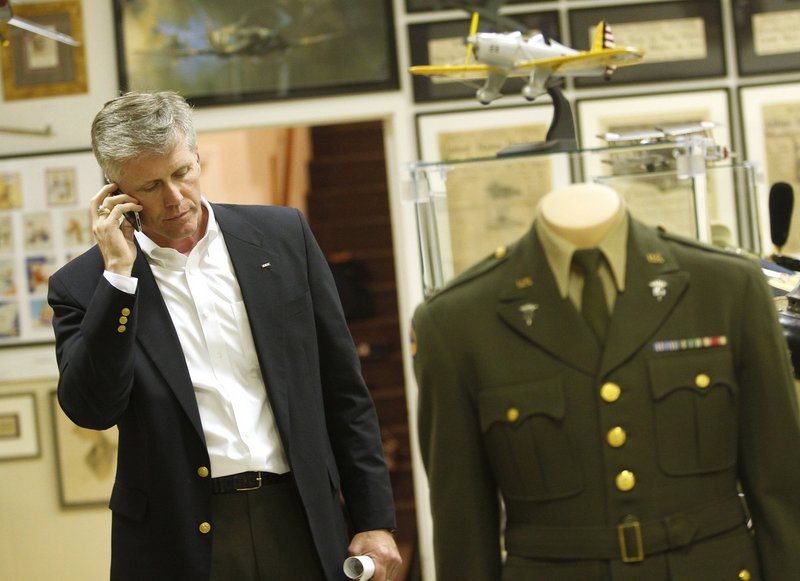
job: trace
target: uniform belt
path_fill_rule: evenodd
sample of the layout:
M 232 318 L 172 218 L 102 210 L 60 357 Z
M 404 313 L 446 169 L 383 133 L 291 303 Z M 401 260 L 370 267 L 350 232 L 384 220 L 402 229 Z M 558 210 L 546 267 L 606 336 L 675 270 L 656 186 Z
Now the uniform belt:
M 646 556 L 683 547 L 703 539 L 711 537 L 745 524 L 747 520 L 742 501 L 737 494 L 727 498 L 655 520 L 641 521 L 632 516 L 626 517 L 618 526 L 537 526 L 521 524 L 510 525 L 505 534 L 505 542 L 508 553 L 529 558 L 556 559 L 570 559 L 621 560 L 625 562 L 640 562 Z
M 236 474 L 212 478 L 211 483 L 212 493 L 217 494 L 236 492 L 242 492 L 259 489 L 263 486 L 279 483 L 289 478 L 289 473 L 278 474 L 267 472 L 244 472 Z

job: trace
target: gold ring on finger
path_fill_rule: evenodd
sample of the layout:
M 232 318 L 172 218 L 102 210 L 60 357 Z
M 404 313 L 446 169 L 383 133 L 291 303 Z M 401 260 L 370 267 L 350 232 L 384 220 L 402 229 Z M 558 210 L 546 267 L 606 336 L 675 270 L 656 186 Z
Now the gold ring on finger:
M 97 209 L 97 214 L 101 216 L 105 216 L 109 214 L 110 214 L 111 210 L 105 206 L 104 205 L 100 205 Z

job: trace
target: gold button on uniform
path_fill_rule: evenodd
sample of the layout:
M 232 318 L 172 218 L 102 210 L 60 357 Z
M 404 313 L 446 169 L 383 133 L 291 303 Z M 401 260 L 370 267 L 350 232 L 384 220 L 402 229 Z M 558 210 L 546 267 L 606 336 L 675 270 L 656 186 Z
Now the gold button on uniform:
M 625 430 L 621 427 L 618 426 L 611 429 L 607 432 L 606 438 L 607 442 L 610 446 L 614 448 L 618 448 L 624 445 L 627 438 L 627 434 Z
M 508 421 L 513 423 L 517 421 L 519 417 L 519 410 L 516 408 L 512 407 L 507 410 L 507 412 L 506 416 Z
M 130 315 L 131 312 L 129 308 L 125 308 L 121 309 L 121 315 L 126 316 L 126 317 Z
M 742 569 L 739 573 L 738 578 L 739 580 L 744 581 L 750 581 L 751 579 L 751 573 L 746 569 Z
M 199 525 L 198 529 L 200 533 L 205 534 L 209 533 L 211 530 L 211 524 L 207 522 L 203 522 Z
M 210 472 L 208 468 L 204 466 L 200 466 L 197 470 L 197 474 L 202 478 L 208 477 L 210 473 Z
M 711 382 L 710 378 L 707 374 L 701 373 L 695 377 L 695 385 L 699 388 L 704 389 L 709 386 Z
M 612 382 L 608 382 L 603 384 L 600 390 L 600 395 L 602 399 L 606 402 L 611 403 L 616 401 L 619 399 L 621 392 L 621 388 L 616 384 Z
M 635 476 L 633 472 L 627 470 L 623 470 L 616 476 L 615 481 L 616 486 L 619 491 L 626 492 L 631 490 L 635 487 L 636 481 Z
M 507 252 L 507 248 L 505 246 L 501 246 L 496 248 L 494 255 L 495 259 L 501 259 L 505 256 Z
M 124 325 L 119 325 L 117 329 L 118 333 L 123 333 L 126 331 L 127 327 Z

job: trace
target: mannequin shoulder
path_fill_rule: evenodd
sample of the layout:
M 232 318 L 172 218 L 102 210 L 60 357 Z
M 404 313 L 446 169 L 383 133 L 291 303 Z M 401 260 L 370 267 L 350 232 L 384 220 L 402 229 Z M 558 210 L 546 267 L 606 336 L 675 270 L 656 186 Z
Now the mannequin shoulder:
M 666 244 L 680 257 L 681 263 L 685 264 L 687 260 L 693 260 L 705 263 L 709 261 L 715 263 L 728 264 L 735 268 L 739 265 L 746 268 L 756 265 L 757 257 L 743 251 L 739 252 L 705 243 L 695 239 L 669 232 L 659 226 L 657 230 L 659 238 Z
M 444 297 L 452 297 L 473 288 L 496 272 L 498 268 L 508 261 L 516 249 L 516 245 L 511 245 L 507 246 L 500 246 L 491 254 L 474 264 L 458 275 L 429 297 L 424 301 L 429 304 L 440 300 Z

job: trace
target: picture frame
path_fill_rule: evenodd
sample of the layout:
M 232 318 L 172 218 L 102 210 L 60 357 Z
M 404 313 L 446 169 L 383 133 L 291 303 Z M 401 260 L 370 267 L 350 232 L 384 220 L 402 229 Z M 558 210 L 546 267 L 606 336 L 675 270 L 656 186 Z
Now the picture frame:
M 53 342 L 52 313 L 46 299 L 48 278 L 55 270 L 94 244 L 91 231 L 90 197 L 103 186 L 104 180 L 91 150 L 72 150 L 61 152 L 22 156 L 0 157 L 0 346 Z
M 756 183 L 758 215 L 763 248 L 772 250 L 769 213 L 769 193 L 774 183 L 783 182 L 792 186 L 796 197 L 800 191 L 800 142 L 797 137 L 800 133 L 800 82 L 795 81 L 739 87 L 739 98 L 741 124 L 744 136 L 744 158 L 756 165 L 757 177 Z M 800 256 L 800 214 L 795 203 L 787 241 L 781 250 L 783 254 Z
M 23 393 L 0 393 L 0 460 L 14 460 L 40 457 L 40 451 L 36 405 L 36 396 L 34 392 L 27 392 Z
M 88 92 L 88 83 L 80 0 L 61 0 L 57 2 L 14 4 L 14 15 L 71 36 L 81 44 L 77 46 L 71 46 L 13 26 L 5 25 L 2 31 L 9 42 L 0 44 L 0 59 L 3 75 L 3 97 L 5 101 L 78 94 Z
M 596 25 L 602 20 L 609 24 L 614 34 L 616 46 L 634 46 L 645 51 L 642 64 L 617 69 L 609 79 L 612 85 L 725 76 L 726 64 L 720 0 L 691 0 L 577 9 L 569 10 L 568 15 L 572 46 L 580 50 L 589 50 Z M 601 75 L 574 78 L 575 87 L 598 87 L 608 83 Z
M 57 399 L 57 392 L 53 390 L 50 396 L 61 507 L 76 507 L 107 506 L 109 501 L 115 478 L 118 441 L 118 431 L 116 427 L 100 431 L 83 428 L 73 424 L 60 408 Z
M 800 53 L 800 36 L 796 33 L 800 25 L 800 6 L 796 0 L 732 0 L 731 4 L 736 40 L 736 52 L 738 73 L 743 76 L 792 71 L 798 71 L 798 53 Z
M 448 64 L 464 60 L 466 52 L 465 39 L 469 31 L 470 23 L 468 18 L 461 19 L 409 24 L 408 29 L 411 65 Z M 420 103 L 448 100 L 475 98 L 476 91 L 483 82 L 479 79 L 466 84 L 463 79 L 434 78 L 414 75 L 412 79 L 415 102 Z M 547 37 L 559 40 L 561 36 L 557 11 L 538 12 L 508 15 L 515 22 L 521 23 L 526 30 L 539 30 Z M 520 91 L 525 79 L 516 77 L 507 79 L 503 89 L 504 94 L 513 94 Z
M 254 4 L 246 0 L 232 0 L 225 4 L 212 0 L 113 0 L 120 86 L 122 90 L 172 90 L 180 93 L 195 106 L 215 105 L 266 100 L 278 100 L 392 90 L 399 87 L 392 0 L 350 0 L 345 3 L 291 2 Z
M 628 170 L 616 171 L 618 156 L 648 154 L 648 148 L 614 150 L 599 136 L 607 132 L 623 133 L 627 131 L 654 130 L 661 126 L 698 124 L 702 122 L 711 122 L 716 124 L 710 132 L 713 142 L 730 149 L 731 135 L 730 99 L 727 89 L 714 89 L 576 100 L 579 141 L 583 150 L 596 150 L 596 154 L 583 156 L 583 171 L 586 181 L 597 181 L 609 185 L 621 194 L 632 214 L 643 221 L 655 226 L 661 226 L 680 235 L 703 240 L 707 238 L 712 224 L 723 225 L 729 232 L 734 244 L 738 243 L 740 236 L 735 184 L 722 183 L 726 176 L 720 172 L 708 172 L 706 181 L 678 175 L 676 171 L 644 168 L 634 172 Z M 698 189 L 702 186 L 707 218 L 703 224 L 698 223 Z M 666 151 L 671 158 L 676 150 L 668 144 Z
M 501 159 L 495 157 L 499 150 L 510 145 L 544 141 L 553 117 L 553 108 L 544 103 L 486 109 L 467 109 L 419 114 L 416 119 L 419 139 L 419 152 L 427 167 L 421 171 L 427 175 L 437 235 L 434 239 L 422 237 L 437 247 L 432 249 L 432 254 L 440 257 L 441 281 L 429 284 L 439 284 L 445 282 L 500 246 L 507 245 L 523 235 L 529 228 L 534 216 L 536 206 L 543 195 L 572 181 L 571 166 L 568 152 L 549 153 L 544 149 L 540 155 L 513 156 Z
M 405 0 L 405 4 L 406 12 L 410 13 L 462 9 L 467 12 L 471 12 L 476 8 L 491 8 L 494 4 L 498 10 L 502 5 L 545 1 L 547 0 L 503 0 L 481 0 L 470 2 L 466 0 Z

